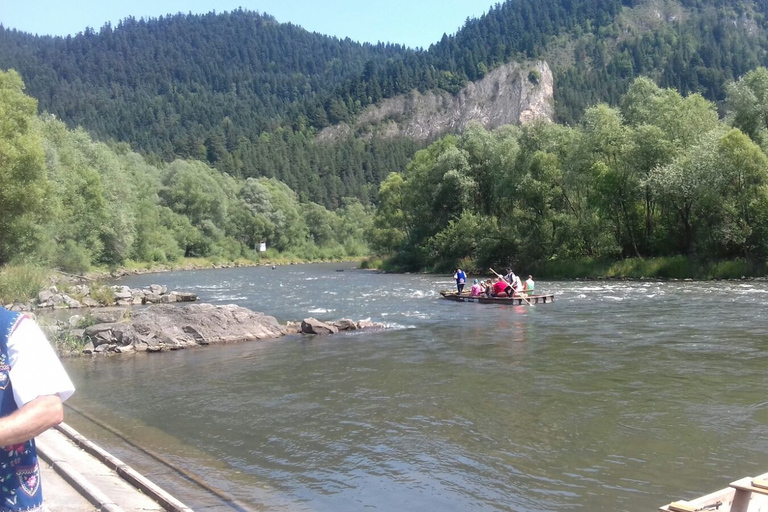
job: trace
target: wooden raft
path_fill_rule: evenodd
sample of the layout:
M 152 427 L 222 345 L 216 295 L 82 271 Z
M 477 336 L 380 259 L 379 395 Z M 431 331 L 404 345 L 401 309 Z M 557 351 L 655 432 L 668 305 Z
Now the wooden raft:
M 529 296 L 501 297 L 472 296 L 466 292 L 460 295 L 456 292 L 444 291 L 439 292 L 445 299 L 458 302 L 489 304 L 523 305 L 532 304 L 542 304 L 554 302 L 554 294 L 549 294 L 533 295 Z
M 690 501 L 676 501 L 658 508 L 662 512 L 701 512 L 705 511 L 732 512 L 755 512 L 768 510 L 768 473 L 755 477 L 746 477 L 731 483 L 729 487 Z

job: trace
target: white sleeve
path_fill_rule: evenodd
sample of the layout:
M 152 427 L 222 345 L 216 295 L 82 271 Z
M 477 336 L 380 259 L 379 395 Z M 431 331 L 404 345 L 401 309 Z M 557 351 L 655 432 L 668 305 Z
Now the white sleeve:
M 40 396 L 58 394 L 63 402 L 74 393 L 75 388 L 42 330 L 35 322 L 28 318 L 23 318 L 8 340 L 8 347 L 9 365 L 11 369 L 9 373 L 15 400 L 18 408 Z

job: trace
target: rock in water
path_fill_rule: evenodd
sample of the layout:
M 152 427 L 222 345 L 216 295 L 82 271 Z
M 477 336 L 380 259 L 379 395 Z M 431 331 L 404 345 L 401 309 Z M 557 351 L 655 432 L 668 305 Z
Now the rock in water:
M 350 319 L 342 319 L 332 323 L 339 331 L 354 330 L 358 328 L 356 323 Z
M 307 318 L 302 321 L 301 327 L 302 333 L 308 334 L 323 335 L 333 334 L 338 333 L 338 328 L 333 325 L 322 322 L 313 318 Z
M 134 313 L 129 323 L 100 324 L 89 327 L 84 335 L 98 348 L 103 344 L 111 343 L 123 346 L 134 346 L 136 351 L 160 351 L 166 349 L 174 350 L 191 346 L 275 338 L 284 334 L 275 318 L 234 305 L 189 304 L 184 306 L 162 305 L 154 305 Z

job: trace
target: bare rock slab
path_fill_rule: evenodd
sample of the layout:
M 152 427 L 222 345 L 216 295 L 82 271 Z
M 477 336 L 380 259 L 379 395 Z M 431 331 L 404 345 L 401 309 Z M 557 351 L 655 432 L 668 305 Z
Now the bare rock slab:
M 234 305 L 191 304 L 180 306 L 162 304 L 151 306 L 137 312 L 126 322 L 115 322 L 92 325 L 85 330 L 84 337 L 92 344 L 94 353 L 108 350 L 112 352 L 127 352 L 140 351 L 159 352 L 165 350 L 177 350 L 192 346 L 266 339 L 281 337 L 285 334 L 275 318 Z
M 314 318 L 307 318 L 302 321 L 301 328 L 301 332 L 307 334 L 322 335 L 335 334 L 339 332 L 339 329 L 335 326 L 318 320 Z
M 153 338 L 169 348 L 179 348 L 187 346 L 246 341 L 276 338 L 283 335 L 276 318 L 235 305 L 190 304 L 179 306 L 161 304 L 151 306 L 134 314 L 131 324 L 141 341 L 151 346 Z

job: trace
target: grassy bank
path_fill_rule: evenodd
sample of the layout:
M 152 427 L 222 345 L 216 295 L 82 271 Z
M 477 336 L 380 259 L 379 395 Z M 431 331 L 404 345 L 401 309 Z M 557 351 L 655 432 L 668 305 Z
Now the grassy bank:
M 531 273 L 537 278 L 548 279 L 598 279 L 602 278 L 615 279 L 635 279 L 646 278 L 707 280 L 716 279 L 735 279 L 768 276 L 768 267 L 764 264 L 758 264 L 741 259 L 712 262 L 702 261 L 683 256 L 655 258 L 636 258 L 616 260 L 584 258 L 568 260 L 554 260 L 538 263 L 526 268 L 514 269 L 522 275 Z M 407 270 L 397 264 L 396 260 L 383 258 L 368 258 L 361 263 L 361 268 L 369 268 L 395 272 Z M 485 275 L 489 271 L 479 267 L 476 263 L 469 261 L 462 261 L 460 265 L 471 273 Z
M 768 272 L 765 264 L 757 264 L 741 259 L 719 261 L 715 262 L 703 261 L 683 256 L 656 258 L 635 258 L 620 260 L 598 260 L 587 258 L 575 260 L 548 261 L 535 266 L 532 271 L 540 278 L 559 279 L 586 278 L 628 278 L 632 279 L 647 278 L 708 280 L 715 279 L 735 279 L 765 276 Z

